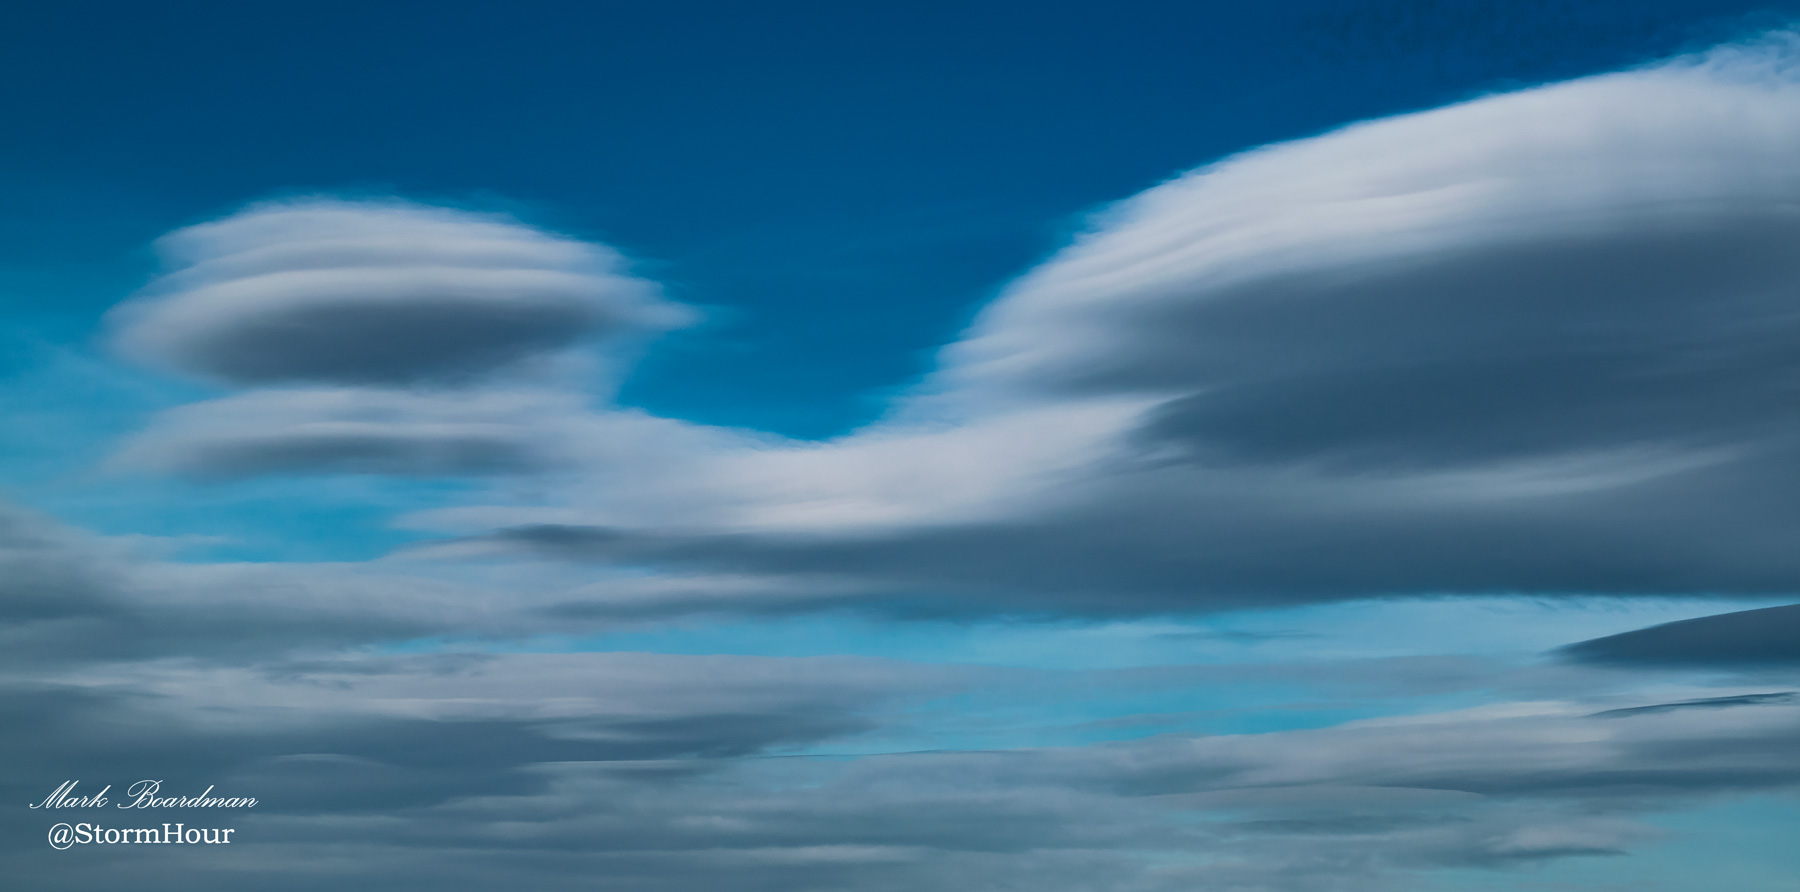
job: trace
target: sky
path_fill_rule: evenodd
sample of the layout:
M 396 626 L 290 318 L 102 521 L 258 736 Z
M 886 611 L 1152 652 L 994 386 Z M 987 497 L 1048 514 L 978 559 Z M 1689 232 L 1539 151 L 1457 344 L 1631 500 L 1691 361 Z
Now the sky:
M 0 400 L 0 868 L 36 889 L 493 889 L 1147 892 L 1794 889 L 1800 711 L 1800 420 L 1793 413 L 1800 374 L 1800 4 L 1431 0 L 1079 4 L 17 3 L 0 44 Z M 175 793 L 256 797 L 254 809 L 34 809 L 63 782 L 118 792 L 146 778 Z M 237 828 L 230 846 L 53 845 L 56 821 Z

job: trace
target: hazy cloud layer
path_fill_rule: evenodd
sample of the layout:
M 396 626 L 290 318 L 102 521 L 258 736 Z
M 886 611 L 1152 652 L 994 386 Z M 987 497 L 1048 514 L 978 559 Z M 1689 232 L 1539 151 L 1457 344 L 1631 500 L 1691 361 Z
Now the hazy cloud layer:
M 1521 669 L 1513 688 L 1561 689 L 1575 696 L 1294 731 L 1224 735 L 1171 734 L 1086 746 L 890 753 L 881 740 L 942 734 L 969 722 L 973 694 L 1010 705 L 1095 685 L 1121 692 L 1319 678 L 1341 687 L 1468 690 L 1507 685 L 1505 664 L 1440 658 L 1309 666 L 1170 666 L 1085 674 L 838 657 L 788 658 L 629 653 L 407 653 L 421 636 L 513 636 L 582 629 L 566 590 L 523 580 L 512 565 L 441 582 L 393 561 L 337 566 L 163 564 L 33 515 L 9 512 L 0 526 L 5 659 L 0 661 L 0 717 L 23 732 L 0 737 L 0 758 L 13 767 L 0 792 L 0 867 L 38 889 L 86 889 L 145 853 L 94 849 L 76 861 L 43 845 L 44 814 L 24 808 L 67 778 L 95 786 L 157 776 L 173 791 L 257 795 L 257 809 L 228 815 L 241 847 L 207 853 L 167 852 L 137 882 L 150 890 L 245 882 L 292 890 L 328 884 L 457 890 L 525 882 L 536 888 L 700 889 L 912 890 L 980 881 L 995 889 L 1148 892 L 1201 887 L 1268 892 L 1403 889 L 1410 874 L 1440 867 L 1500 867 L 1631 850 L 1657 836 L 1643 814 L 1723 795 L 1788 790 L 1800 781 L 1790 753 L 1800 704 L 1786 689 L 1677 687 L 1662 693 L 1609 690 L 1619 674 L 1564 666 Z M 635 597 L 654 599 L 731 580 L 663 579 Z M 170 809 L 147 823 L 225 824 L 217 815 Z M 1156 728 L 1155 717 L 1124 714 L 1112 726 Z M 122 826 L 137 815 L 110 813 L 75 817 Z M 633 599 L 629 578 L 613 597 Z
M 1506 868 L 1560 858 L 1623 853 L 1658 838 L 1645 813 L 1726 794 L 1790 790 L 1800 779 L 1789 757 L 1800 711 L 1790 700 L 1749 697 L 1706 708 L 1603 710 L 1578 702 L 1523 703 L 1302 731 L 1210 737 L 1175 735 L 1085 747 L 804 757 L 780 753 L 856 736 L 908 715 L 891 707 L 944 687 L 955 672 L 868 661 L 561 653 L 557 655 L 366 657 L 270 662 L 248 670 L 172 662 L 112 666 L 0 687 L 0 709 L 39 733 L 9 737 L 6 758 L 40 776 L 131 777 L 149 764 L 170 786 L 259 795 L 258 810 L 231 815 L 243 848 L 169 860 L 140 881 L 149 890 L 255 874 L 281 889 L 342 879 L 389 888 L 489 889 L 500 877 L 545 889 L 590 888 L 599 876 L 613 888 L 903 890 L 981 879 L 994 889 L 1147 892 L 1195 887 L 1283 892 L 1408 888 L 1409 875 L 1438 867 Z M 72 862 L 35 840 L 41 816 L 9 806 L 0 860 L 39 889 L 72 889 L 120 866 L 118 851 Z M 24 775 L 3 785 L 9 803 L 39 799 L 47 785 Z

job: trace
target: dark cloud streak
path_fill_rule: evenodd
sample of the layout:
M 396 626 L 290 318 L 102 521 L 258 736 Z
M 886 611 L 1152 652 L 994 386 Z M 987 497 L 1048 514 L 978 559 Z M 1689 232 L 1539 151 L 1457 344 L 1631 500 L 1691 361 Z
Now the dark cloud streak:
M 1560 649 L 1561 656 L 1582 663 L 1647 667 L 1749 668 L 1761 666 L 1800 666 L 1800 603 L 1682 620 L 1572 644 Z

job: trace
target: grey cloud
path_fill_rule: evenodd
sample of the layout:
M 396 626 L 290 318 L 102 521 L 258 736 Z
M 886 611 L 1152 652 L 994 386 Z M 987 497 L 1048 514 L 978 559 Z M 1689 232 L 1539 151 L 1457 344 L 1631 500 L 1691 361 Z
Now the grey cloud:
M 772 591 L 762 609 L 859 601 L 875 608 L 943 613 L 1156 613 L 1435 593 L 1774 594 L 1800 587 L 1800 556 L 1788 545 L 1800 529 L 1800 430 L 1787 411 L 1800 380 L 1795 301 L 1800 101 L 1790 40 L 1487 98 L 1245 153 L 1193 171 L 1096 215 L 1093 230 L 1007 287 L 940 356 L 940 366 L 881 423 L 824 443 L 801 443 L 659 419 L 619 423 L 620 413 L 571 399 L 523 412 L 497 408 L 495 392 L 467 390 L 425 395 L 356 387 L 341 405 L 291 392 L 257 392 L 174 410 L 126 447 L 123 461 L 187 473 L 567 474 L 541 503 L 468 504 L 413 523 L 458 533 L 504 530 L 489 541 L 631 569 L 802 580 L 806 599 Z M 286 245 L 280 214 L 213 224 L 257 244 Z M 196 282 L 257 265 L 255 252 L 196 263 Z M 302 251 L 280 264 L 321 263 Z
M 83 545 L 44 524 L 0 528 L 25 585 L 9 590 L 6 711 L 8 765 L 32 767 L 0 787 L 16 803 L 68 776 L 165 771 L 173 783 L 225 781 L 268 790 L 272 806 L 245 819 L 252 846 L 136 874 L 140 887 L 323 887 L 803 890 L 1391 890 L 1429 867 L 1500 867 L 1627 850 L 1650 836 L 1645 811 L 1729 794 L 1793 790 L 1800 706 L 1759 686 L 1618 701 L 1517 704 L 1270 734 L 1172 735 L 1079 748 L 862 755 L 851 745 L 950 682 L 886 663 L 592 654 L 432 658 L 344 654 L 395 638 L 579 630 L 582 622 L 668 611 L 861 606 L 929 613 L 1146 613 L 1445 592 L 1752 592 L 1793 590 L 1797 429 L 1782 419 L 1795 368 L 1788 352 L 1800 113 L 1793 84 L 1714 59 L 1489 99 L 1234 158 L 1141 196 L 998 300 L 891 425 L 819 445 L 659 436 L 598 456 L 556 505 L 499 508 L 453 549 L 520 548 L 608 567 L 584 594 L 534 584 L 523 562 L 492 569 L 507 585 L 450 580 L 469 565 L 319 569 L 170 567 L 83 560 Z M 491 442 L 594 449 L 611 442 L 578 406 L 520 412 L 480 405 L 466 378 L 561 345 L 502 324 L 497 345 L 466 345 L 451 325 L 406 359 L 357 354 L 402 316 L 341 311 L 332 274 L 462 263 L 474 283 L 546 244 L 457 247 L 311 245 L 308 218 L 250 214 L 242 253 L 194 243 L 163 310 L 120 319 L 143 356 L 236 383 L 333 380 L 343 391 L 259 391 L 174 414 L 132 446 L 153 466 L 206 439 L 260 446 L 207 460 L 237 470 L 469 471 L 510 465 L 437 448 L 481 429 Z M 1737 621 L 1660 627 L 1575 646 L 1577 658 L 1709 664 L 1744 638 Z M 18 807 L 0 813 L 0 869 L 45 888 L 92 888 L 123 863 L 47 852 Z M 220 345 L 329 324 L 360 331 L 349 352 L 256 366 Z M 1094 439 L 1086 400 L 1141 400 Z M 1473 671 L 1441 666 L 1435 685 L 1467 691 Z M 212 308 L 268 285 L 241 318 Z M 1044 424 L 982 426 L 1025 406 Z M 988 491 L 994 464 L 1029 466 Z M 1076 443 L 1035 464 L 1039 444 Z M 837 740 L 843 754 L 793 755 Z
M 144 775 L 163 779 L 166 789 L 257 796 L 257 810 L 231 813 L 161 812 L 156 818 L 235 825 L 259 863 L 248 865 L 201 861 L 158 872 L 162 882 L 207 882 L 215 870 L 243 870 L 278 883 L 283 875 L 318 883 L 317 865 L 275 870 L 269 859 L 290 851 L 313 863 L 325 852 L 369 846 L 353 859 L 357 875 L 380 874 L 385 854 L 455 857 L 458 850 L 481 852 L 474 865 L 492 872 L 543 849 L 630 849 L 650 841 L 629 825 L 683 778 L 719 772 L 729 759 L 860 731 L 868 725 L 859 715 L 905 682 L 871 683 L 841 669 L 824 677 L 802 671 L 770 677 L 750 660 L 593 655 L 576 689 L 534 675 L 529 657 L 509 659 L 520 682 L 537 690 L 529 704 L 571 711 L 558 697 L 585 689 L 609 692 L 609 701 L 580 708 L 581 733 L 568 733 L 571 721 L 528 716 L 408 716 L 404 708 L 370 712 L 361 687 L 329 688 L 326 703 L 284 697 L 282 687 L 318 685 L 319 677 L 297 669 L 261 691 L 265 702 L 209 706 L 202 690 L 198 716 L 170 706 L 196 697 L 163 687 L 155 695 L 131 685 L 95 693 L 90 686 L 45 684 L 33 692 L 10 684 L 0 691 L 0 708 L 30 734 L 7 735 L 6 758 L 19 769 L 0 789 L 9 805 L 0 816 L 9 838 L 0 844 L 0 856 L 35 887 L 52 888 L 63 866 L 40 861 L 42 815 L 18 806 L 47 794 L 43 778 L 82 778 L 91 791 L 113 781 L 115 801 L 123 785 Z M 628 781 L 602 792 L 624 801 L 549 802 L 517 818 L 481 803 L 542 801 L 558 764 L 605 768 Z M 615 842 L 559 841 L 545 819 L 558 813 L 618 813 Z M 432 700 L 453 710 L 465 704 L 457 681 L 482 672 L 480 666 L 445 677 Z M 385 661 L 387 674 L 429 674 L 429 660 Z M 109 811 L 78 816 L 117 827 L 137 815 Z M 730 702 L 732 693 L 751 695 L 750 702 Z M 741 682 L 719 686 L 718 672 Z
M 415 639 L 587 634 L 617 627 L 621 621 L 668 615 L 668 601 L 682 601 L 692 612 L 732 612 L 781 592 L 799 605 L 827 600 L 837 593 L 812 581 L 693 574 L 685 577 L 573 572 L 555 562 L 530 563 L 513 560 L 418 561 L 401 558 L 354 563 L 192 563 L 157 560 L 138 553 L 127 543 L 104 539 L 0 501 L 0 671 L 187 657 L 238 665 Z
M 875 705 L 950 685 L 956 673 L 847 658 L 682 657 L 651 654 L 526 654 L 522 655 L 335 658 L 230 668 L 185 661 L 137 663 L 44 673 L 32 684 L 9 684 L 1 700 L 17 722 L 40 730 L 7 741 L 9 759 L 47 775 L 81 775 L 143 763 L 192 781 L 204 775 L 281 790 L 276 810 L 363 810 L 401 805 L 392 798 L 403 793 L 432 802 L 504 789 L 515 792 L 539 786 L 521 767 L 550 762 L 634 762 L 664 759 L 726 759 L 867 731 Z M 7 795 L 22 795 L 25 778 L 18 778 Z M 359 781 L 380 778 L 372 790 Z
M 514 472 L 533 469 L 539 465 L 529 445 L 512 437 L 439 430 L 320 430 L 262 431 L 237 440 L 202 441 L 184 455 L 182 463 L 196 475 L 226 477 L 288 472 L 445 476 Z
M 477 588 L 405 587 L 368 566 L 354 591 L 298 576 L 269 591 L 242 583 L 283 579 L 266 568 L 173 568 L 135 563 L 50 522 L 19 515 L 10 540 L 17 567 L 94 567 L 69 610 L 89 624 L 90 640 L 38 639 L 50 652 L 12 652 L 0 682 L 0 720 L 25 732 L 0 737 L 0 759 L 15 768 L 1 784 L 0 867 L 41 889 L 80 889 L 122 866 L 115 851 L 76 863 L 42 845 L 43 817 L 22 807 L 67 778 L 105 784 L 157 776 L 173 790 L 241 791 L 264 800 L 254 812 L 230 815 L 244 848 L 187 860 L 171 855 L 141 879 L 146 890 L 229 884 L 302 889 L 324 884 L 478 890 L 502 881 L 545 889 L 590 888 L 598 875 L 620 889 L 899 890 L 956 886 L 976 878 L 999 890 L 1167 892 L 1188 888 L 1301 892 L 1328 882 L 1358 892 L 1392 889 L 1408 873 L 1444 867 L 1496 868 L 1632 849 L 1653 832 L 1638 819 L 1646 810 L 1732 792 L 1783 790 L 1800 782 L 1789 755 L 1800 712 L 1792 700 L 1720 690 L 1707 707 L 1581 703 L 1527 704 L 1299 731 L 1227 736 L 1164 735 L 1133 741 L 1068 748 L 865 754 L 887 732 L 917 722 L 918 705 L 994 683 L 1033 685 L 1016 672 L 850 658 L 772 658 L 618 653 L 373 655 L 365 649 L 380 634 L 500 627 L 562 597 L 551 593 L 499 605 L 469 604 Z M 1384 662 L 1340 669 L 1179 667 L 1099 673 L 1092 684 L 1178 687 L 1327 670 L 1338 685 L 1389 687 L 1397 674 L 1462 691 L 1478 683 L 1478 666 L 1434 661 L 1407 669 Z M 27 613 L 5 620 L 23 642 L 50 620 Z
M 76 534 L 49 519 L 0 503 L 0 623 L 29 625 L 74 618 L 106 607 L 116 580 L 99 561 L 93 560 L 95 549 Z
M 478 587 L 366 565 L 186 564 L 151 561 L 122 545 L 0 503 L 0 636 L 0 673 L 188 655 L 229 662 L 268 659 L 291 653 L 442 634 L 474 625 L 505 629 L 510 611 L 491 603 L 489 593 Z
M 1279 488 L 1255 489 L 1253 479 L 1212 488 L 1180 468 L 1159 467 L 1117 474 L 1086 504 L 1026 519 L 905 529 L 865 535 L 689 532 L 552 524 L 515 527 L 493 534 L 491 541 L 539 553 L 595 563 L 809 579 L 819 588 L 836 583 L 843 598 L 813 600 L 824 605 L 853 598 L 869 609 L 909 612 L 1114 615 L 1239 609 L 1405 594 L 1619 594 L 1767 593 L 1787 590 L 1800 575 L 1800 560 L 1776 535 L 1796 522 L 1792 505 L 1775 496 L 1768 477 L 1741 466 L 1693 469 L 1626 492 L 1574 491 L 1533 497 L 1533 479 L 1452 480 L 1428 489 L 1397 482 L 1389 494 L 1287 481 Z M 1441 490 L 1464 483 L 1495 491 L 1494 497 L 1438 499 Z M 1702 491 L 1725 504 L 1681 501 Z M 1675 503 L 1688 505 L 1685 515 L 1667 511 Z
M 395 202 L 380 203 L 317 200 L 263 206 L 166 236 L 161 246 L 176 270 L 112 313 L 116 344 L 128 357 L 235 385 L 312 382 L 386 385 L 427 381 L 463 381 L 591 337 L 670 327 L 682 321 L 683 313 L 656 299 L 652 285 L 619 272 L 624 262 L 610 249 L 552 235 L 502 219 Z
M 1800 132 L 1790 37 L 1751 51 L 1732 48 L 1656 68 L 1582 79 L 1353 126 L 1316 138 L 1261 148 L 1196 170 L 1107 210 L 1075 244 L 1013 284 L 946 353 L 945 376 L 970 389 L 1038 392 L 1090 388 L 1208 388 L 1337 370 L 1355 373 L 1434 359 L 1475 361 L 1540 352 L 1579 358 L 1585 348 L 1685 340 L 1677 321 L 1697 319 L 1728 328 L 1732 308 L 1781 298 L 1759 293 L 1780 283 L 1800 179 L 1784 159 Z
M 1753 224 L 1739 219 L 1719 228 L 1691 220 L 1674 231 L 1469 247 L 1442 258 L 1422 258 L 1392 269 L 1256 282 L 1250 294 L 1219 293 L 1172 309 L 1162 337 L 1182 342 L 1159 351 L 1164 367 L 1137 355 L 1122 355 L 1119 373 L 1203 391 L 1164 403 L 1138 433 L 1147 448 L 1177 446 L 1190 461 L 1227 464 L 1314 463 L 1349 472 L 1415 470 L 1618 449 L 1649 443 L 1673 450 L 1779 439 L 1794 433 L 1779 420 L 1800 367 L 1790 345 L 1796 333 L 1788 284 L 1800 277 L 1800 264 L 1789 249 L 1800 237 L 1800 220 L 1778 212 Z
M 903 890 L 982 879 L 995 889 L 1158 891 L 1195 887 L 1273 892 L 1394 889 L 1412 872 L 1441 867 L 1503 868 L 1557 858 L 1623 852 L 1656 836 L 1638 817 L 1673 802 L 1734 791 L 1787 789 L 1799 780 L 1786 756 L 1798 713 L 1791 703 L 1721 707 L 1697 718 L 1662 712 L 1594 718 L 1578 704 L 1523 706 L 1258 735 L 1159 738 L 1067 749 L 895 754 L 846 758 L 742 758 L 774 743 L 813 740 L 825 729 L 802 722 L 773 738 L 709 710 L 747 693 L 757 702 L 744 715 L 797 706 L 813 716 L 850 715 L 874 690 L 836 673 L 798 673 L 776 661 L 737 660 L 684 669 L 679 656 L 631 667 L 639 654 L 601 658 L 588 685 L 618 698 L 593 715 L 640 742 L 559 739 L 532 709 L 569 710 L 562 673 L 508 717 L 372 717 L 354 724 L 309 711 L 311 723 L 278 734 L 178 721 L 166 698 L 131 704 L 90 694 L 50 700 L 15 715 L 42 727 L 75 729 L 86 748 L 54 766 L 93 776 L 99 735 L 77 722 L 45 722 L 45 709 L 111 711 L 113 728 L 154 720 L 148 753 L 188 756 L 183 777 L 266 791 L 271 808 L 241 818 L 260 876 L 301 889 L 346 870 L 366 884 L 408 883 L 426 875 L 438 889 L 482 888 L 500 878 L 548 889 L 590 887 L 597 875 L 618 888 Z M 485 664 L 439 666 L 403 658 L 292 667 L 282 684 L 306 685 L 362 671 L 371 687 L 336 692 L 342 703 L 377 700 L 384 684 L 433 695 L 395 705 L 468 710 L 460 679 L 480 680 Z M 82 878 L 24 840 L 28 823 L 11 826 L 0 855 L 17 876 L 44 877 L 46 888 L 78 888 Z M 210 858 L 144 878 L 148 889 L 215 880 L 246 867 Z M 690 715 L 708 740 L 738 748 L 708 752 L 688 733 L 643 732 L 643 715 Z M 617 682 L 671 671 L 678 676 L 641 691 Z M 706 690 L 738 669 L 749 670 L 727 693 Z M 10 783 L 5 795 L 26 797 L 36 790 Z
M 1664 712 L 1686 709 L 1714 709 L 1743 706 L 1790 702 L 1796 699 L 1796 692 L 1772 692 L 1764 693 L 1705 698 L 1607 710 L 1595 713 L 1596 717 L 1612 717 Z
M 1096 393 L 1142 393 L 1158 402 L 1128 434 L 1131 444 L 1069 502 L 1026 521 L 894 535 L 888 555 L 925 549 L 933 536 L 972 580 L 1007 567 L 1006 588 L 1082 586 L 1092 599 L 1230 606 L 1235 602 L 1434 592 L 1781 592 L 1800 584 L 1800 562 L 1785 544 L 1800 528 L 1793 474 L 1800 434 L 1788 411 L 1800 373 L 1794 294 L 1800 179 L 1782 159 L 1800 142 L 1800 86 L 1725 57 L 1573 82 L 1360 126 L 1223 161 L 1121 204 L 1091 234 L 1011 287 L 947 353 L 941 378 L 968 392 L 1065 399 Z M 822 558 L 873 547 L 821 545 Z
M 1443 790 L 1498 797 L 1628 803 L 1636 799 L 1790 787 L 1800 782 L 1800 773 L 1782 753 L 1800 718 L 1792 699 L 1736 698 L 1704 712 L 1716 718 L 1701 721 L 1692 710 L 1645 709 L 1594 715 L 1568 705 L 1495 707 L 1420 719 L 1390 719 L 1355 722 L 1335 728 L 1268 735 L 1149 741 L 1119 745 L 1112 755 L 1114 769 L 1094 775 L 1095 779 L 1143 793 L 1297 787 L 1344 784 L 1388 788 Z
M 1746 668 L 1760 666 L 1788 666 L 1800 664 L 1800 604 L 1796 604 L 1728 613 L 1673 622 L 1576 643 L 1563 648 L 1560 654 L 1577 662 L 1634 666 Z
M 172 472 L 195 478 L 218 480 L 260 475 L 322 473 L 424 476 L 484 476 L 588 469 L 597 464 L 628 466 L 647 472 L 709 437 L 705 431 L 635 411 L 589 411 L 585 394 L 550 382 L 498 384 L 462 389 L 425 388 L 311 387 L 264 388 L 173 408 L 157 414 L 148 426 L 129 437 L 108 461 L 115 470 Z
M 280 473 L 337 473 L 429 476 L 494 474 L 541 469 L 556 465 L 561 457 L 531 435 L 529 421 L 519 418 L 541 410 L 530 396 L 499 391 L 457 395 L 358 388 L 314 388 L 257 391 L 175 408 L 159 415 L 147 429 L 131 437 L 111 460 L 114 468 L 174 471 L 191 477 L 217 479 Z
M 1247 153 L 1189 173 L 1099 214 L 1094 230 L 1005 289 L 886 426 L 791 451 L 792 462 L 719 478 L 716 504 L 666 523 L 631 523 L 602 486 L 545 509 L 539 524 L 518 508 L 491 512 L 499 541 L 601 563 L 860 581 L 872 607 L 944 612 L 1117 613 L 1226 609 L 1398 594 L 1780 594 L 1800 588 L 1800 429 L 1790 409 L 1800 381 L 1795 281 L 1800 281 L 1800 177 L 1789 160 L 1800 139 L 1800 98 L 1790 41 L 1476 100 Z M 1026 468 L 1044 443 L 1069 443 L 1056 460 L 1009 478 L 995 456 L 1016 455 Z M 1024 406 L 1042 421 L 1002 435 L 973 437 Z M 811 463 L 831 485 L 775 489 L 763 481 L 799 477 Z M 861 499 L 888 513 L 820 510 L 812 524 L 788 518 Z M 1119 418 L 1076 414 L 1085 406 L 1142 404 Z M 972 464 L 993 492 L 962 504 Z M 713 478 L 671 477 L 669 491 Z M 878 450 L 908 430 L 907 450 Z
M 173 270 L 109 314 L 114 346 L 128 358 L 251 391 L 162 412 L 113 459 L 113 466 L 218 478 L 274 473 L 484 475 L 543 470 L 565 459 L 556 430 L 581 415 L 574 379 L 615 376 L 633 341 L 687 322 L 689 311 L 660 299 L 653 284 L 623 273 L 624 259 L 608 247 L 553 235 L 503 218 L 397 202 L 355 202 L 325 199 L 262 205 L 166 236 L 159 245 Z M 565 403 L 546 420 L 544 401 Z

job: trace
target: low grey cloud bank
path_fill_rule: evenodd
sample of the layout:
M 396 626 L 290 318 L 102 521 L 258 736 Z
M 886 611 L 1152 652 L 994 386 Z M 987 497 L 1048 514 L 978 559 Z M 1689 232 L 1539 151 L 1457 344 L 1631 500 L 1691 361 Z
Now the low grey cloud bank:
M 1716 796 L 1791 789 L 1800 779 L 1789 757 L 1800 705 L 1780 691 L 1684 687 L 1662 698 L 1607 689 L 1615 674 L 1562 666 L 1512 680 L 1515 686 L 1590 692 L 1577 697 L 1257 734 L 1172 734 L 1086 746 L 895 751 L 882 741 L 958 733 L 967 706 L 945 727 L 933 704 L 1056 697 L 1089 684 L 1136 691 L 1319 677 L 1337 686 L 1465 691 L 1504 681 L 1504 664 L 1441 658 L 1335 666 L 1175 666 L 1076 674 L 842 657 L 805 658 L 629 653 L 383 653 L 396 638 L 573 630 L 565 590 L 534 591 L 502 564 L 503 589 L 475 575 L 452 584 L 418 576 L 425 566 L 168 565 L 133 556 L 124 546 L 18 512 L 3 515 L 5 660 L 0 660 L 0 716 L 29 732 L 0 739 L 0 758 L 19 769 L 0 785 L 7 803 L 35 802 L 66 778 L 106 783 L 152 773 L 176 791 L 207 786 L 261 800 L 237 822 L 242 849 L 214 857 L 172 856 L 140 880 L 148 890 L 266 877 L 270 888 L 310 889 L 327 882 L 480 890 L 503 880 L 546 889 L 590 888 L 596 875 L 619 888 L 885 890 L 946 887 L 980 877 L 996 889 L 1162 891 L 1201 886 L 1232 890 L 1394 890 L 1414 872 L 1446 867 L 1496 868 L 1631 850 L 1656 836 L 1644 814 Z M 116 853 L 77 863 L 41 845 L 41 818 L 13 804 L 0 813 L 0 867 L 42 889 L 78 889 L 121 867 Z
M 1418 871 L 1448 867 L 1501 868 L 1628 851 L 1658 837 L 1646 813 L 1721 795 L 1789 790 L 1800 780 L 1788 755 L 1800 710 L 1790 699 L 1739 695 L 1704 709 L 1644 707 L 1599 712 L 1583 701 L 1519 703 L 1298 731 L 1216 736 L 1173 735 L 1083 747 L 836 755 L 831 750 L 880 724 L 909 721 L 905 703 L 968 683 L 959 670 L 860 660 L 806 660 L 613 654 L 339 657 L 234 668 L 175 661 L 100 667 L 0 688 L 0 708 L 43 732 L 9 740 L 8 759 L 57 774 L 127 773 L 148 759 L 177 787 L 196 781 L 257 795 L 263 803 L 238 823 L 272 888 L 305 888 L 341 875 L 366 885 L 421 881 L 448 890 L 488 888 L 500 878 L 548 889 L 591 887 L 597 875 L 616 888 L 901 890 L 985 878 L 993 888 L 1149 892 L 1194 887 L 1280 892 L 1403 889 Z M 10 809 L 0 862 L 45 889 L 79 888 L 92 868 L 22 841 L 31 827 Z M 149 890 L 220 881 L 251 867 L 232 856 L 173 862 L 141 880 Z M 3 786 L 18 801 L 43 793 L 20 779 Z M 823 744 L 827 756 L 781 755 Z
M 504 588 L 468 572 L 393 562 L 330 563 L 190 563 L 154 559 L 139 552 L 130 542 L 101 537 L 0 502 L 0 672 L 192 655 L 210 661 L 241 664 L 305 653 L 373 646 L 381 642 L 458 634 L 525 635 L 544 632 L 555 623 L 565 630 L 596 628 L 565 618 L 550 620 L 533 614 L 568 597 L 554 580 L 526 582 L 512 578 Z

